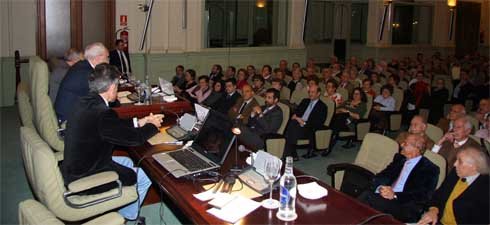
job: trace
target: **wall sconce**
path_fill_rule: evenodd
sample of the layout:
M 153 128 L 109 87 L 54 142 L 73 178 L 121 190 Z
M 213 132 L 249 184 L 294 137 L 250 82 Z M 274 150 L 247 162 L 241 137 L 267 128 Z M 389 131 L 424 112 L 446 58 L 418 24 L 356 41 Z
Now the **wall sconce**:
M 391 10 L 391 5 L 393 1 L 391 0 L 384 0 L 383 3 L 384 7 L 384 11 L 383 16 L 380 23 L 379 33 L 378 40 L 382 40 L 383 35 L 384 31 L 385 23 L 387 15 L 389 10 Z M 389 22 L 391 22 L 391 12 L 389 18 Z
M 449 36 L 449 40 L 452 40 L 452 36 L 454 24 L 454 20 L 455 12 L 454 13 L 457 4 L 457 0 L 448 0 L 447 3 L 448 7 L 449 5 L 450 15 L 450 19 Z
M 259 8 L 264 8 L 266 5 L 266 0 L 257 0 L 256 2 L 256 6 Z

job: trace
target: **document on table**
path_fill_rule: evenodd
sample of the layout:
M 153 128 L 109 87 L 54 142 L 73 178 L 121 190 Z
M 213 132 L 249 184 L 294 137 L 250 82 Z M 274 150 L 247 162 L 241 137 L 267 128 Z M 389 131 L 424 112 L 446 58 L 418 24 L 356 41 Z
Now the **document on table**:
M 160 129 L 160 132 L 155 135 L 149 139 L 148 138 L 148 142 L 152 145 L 165 144 L 178 144 L 178 141 L 167 133 L 166 128 L 164 129 Z
M 262 205 L 260 203 L 246 198 L 241 196 L 239 196 L 233 200 L 220 209 L 214 208 L 207 210 L 207 212 L 217 217 L 218 218 L 230 223 L 235 223 Z

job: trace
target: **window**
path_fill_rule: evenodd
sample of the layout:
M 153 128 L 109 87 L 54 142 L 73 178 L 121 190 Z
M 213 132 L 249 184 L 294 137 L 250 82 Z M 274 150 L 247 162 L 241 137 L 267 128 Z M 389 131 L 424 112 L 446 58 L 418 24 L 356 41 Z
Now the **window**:
M 334 5 L 332 2 L 328 2 L 319 0 L 312 0 L 308 2 L 307 15 L 305 29 L 305 43 L 330 43 L 332 39 L 333 35 L 334 19 Z
M 285 46 L 287 38 L 287 1 L 279 0 L 206 0 L 205 5 L 207 20 L 205 25 L 205 29 L 207 33 L 206 46 L 209 48 L 234 47 L 267 46 Z
M 351 43 L 359 43 L 364 44 L 366 43 L 367 29 L 368 4 L 366 3 L 353 3 L 351 7 Z
M 418 5 L 413 5 L 395 4 L 394 7 L 394 17 L 392 27 L 392 44 L 430 44 L 432 37 L 432 16 L 433 10 L 432 6 Z

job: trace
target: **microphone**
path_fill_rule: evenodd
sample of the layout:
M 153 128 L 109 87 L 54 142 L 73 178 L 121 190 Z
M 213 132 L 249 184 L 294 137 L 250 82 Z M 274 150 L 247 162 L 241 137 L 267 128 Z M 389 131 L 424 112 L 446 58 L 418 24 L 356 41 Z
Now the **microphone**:
M 253 152 L 254 153 L 252 150 L 247 149 L 244 145 L 240 145 L 238 148 L 239 151 L 242 152 L 248 152 L 250 155 L 251 161 L 251 165 L 253 168 L 254 162 Z
M 167 113 L 175 115 L 178 118 L 176 119 L 177 123 L 180 123 L 180 118 L 179 114 L 169 110 L 165 110 L 163 105 L 162 107 L 161 105 L 160 109 L 162 113 Z M 182 115 L 183 111 L 182 108 L 180 112 Z

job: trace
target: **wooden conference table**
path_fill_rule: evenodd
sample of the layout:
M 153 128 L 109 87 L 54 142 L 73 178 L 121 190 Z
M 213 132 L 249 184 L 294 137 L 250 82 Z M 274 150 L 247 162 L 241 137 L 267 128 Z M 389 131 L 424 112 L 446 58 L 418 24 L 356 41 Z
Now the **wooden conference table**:
M 292 222 L 283 222 L 276 218 L 277 209 L 271 210 L 260 207 L 242 219 L 238 224 L 347 224 L 357 224 L 369 217 L 378 214 L 379 212 L 338 191 L 319 180 L 319 184 L 328 189 L 328 196 L 317 200 L 309 200 L 301 197 L 298 192 L 296 203 L 296 210 L 299 218 Z M 147 143 L 143 146 L 130 148 L 128 152 L 135 162 L 142 160 L 141 166 L 152 180 L 156 183 L 171 201 L 195 224 L 228 224 L 205 211 L 212 207 L 192 196 L 205 190 L 201 187 L 204 183 L 194 182 L 190 180 L 175 178 L 151 157 L 155 153 L 172 150 L 179 148 L 181 146 L 167 145 L 164 144 L 152 146 Z M 235 153 L 232 148 L 221 170 L 222 174 L 226 173 L 234 163 Z M 370 224 L 403 224 L 398 221 L 389 217 L 381 217 L 371 221 Z M 168 125 L 175 121 L 175 116 L 167 115 L 164 124 Z M 312 178 L 298 178 L 298 184 L 312 182 Z M 239 163 L 244 164 L 244 159 L 247 153 L 239 153 Z M 294 173 L 296 176 L 305 174 L 295 168 Z M 274 199 L 278 199 L 278 192 L 276 189 L 273 194 Z M 260 201 L 269 195 L 266 195 L 254 200 Z
M 136 117 L 140 118 L 148 115 L 151 113 L 157 114 L 161 113 L 166 114 L 176 113 L 180 115 L 184 113 L 194 111 L 190 102 L 181 98 L 174 102 L 166 102 L 160 97 L 152 97 L 152 103 L 147 105 L 122 104 L 121 106 L 115 107 L 113 108 L 116 112 L 120 118 L 129 118 Z

